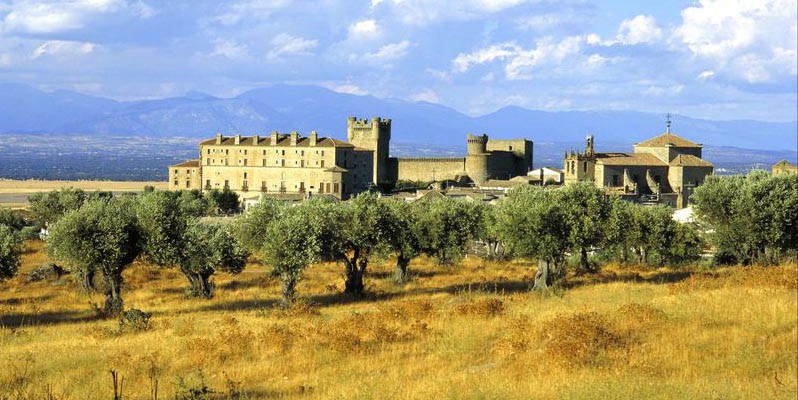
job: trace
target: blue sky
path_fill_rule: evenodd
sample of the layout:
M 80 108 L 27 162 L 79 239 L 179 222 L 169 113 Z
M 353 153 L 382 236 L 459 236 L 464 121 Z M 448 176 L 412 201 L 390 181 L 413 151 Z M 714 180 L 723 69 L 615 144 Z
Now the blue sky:
M 703 118 L 790 121 L 797 120 L 797 0 L 601 1 L 471 0 L 424 0 L 216 1 L 92 0 L 50 1 L 0 0 L 0 81 L 24 82 L 46 90 L 65 89 L 122 99 L 160 98 L 197 90 L 220 96 L 231 96 L 251 88 L 278 83 L 313 84 L 343 92 L 442 104 L 476 116 L 511 105 L 544 110 L 631 110 L 678 113 Z

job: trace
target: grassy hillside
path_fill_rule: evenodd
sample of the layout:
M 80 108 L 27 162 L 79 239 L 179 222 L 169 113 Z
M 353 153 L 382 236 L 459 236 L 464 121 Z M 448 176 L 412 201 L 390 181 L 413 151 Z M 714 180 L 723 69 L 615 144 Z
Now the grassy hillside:
M 0 286 L 0 398 L 59 399 L 111 399 L 113 391 L 110 369 L 124 377 L 124 399 L 151 399 L 152 380 L 158 378 L 158 398 L 167 399 L 206 387 L 216 393 L 205 398 L 285 399 L 510 399 L 603 398 L 794 399 L 798 390 L 798 275 L 797 267 L 661 270 L 608 266 L 596 277 L 568 277 L 569 288 L 556 295 L 542 296 L 528 291 L 535 270 L 531 263 L 494 263 L 470 258 L 458 267 L 439 267 L 424 259 L 410 265 L 416 275 L 411 283 L 399 288 L 390 283 L 391 263 L 375 267 L 366 279 L 371 295 L 358 302 L 341 295 L 342 268 L 334 264 L 313 266 L 298 289 L 310 304 L 283 313 L 276 308 L 280 286 L 261 265 L 251 264 L 240 276 L 218 276 L 213 300 L 188 300 L 183 293 L 184 279 L 178 272 L 136 265 L 126 272 L 125 305 L 153 313 L 150 331 L 120 333 L 117 321 L 96 320 L 89 301 L 100 302 L 77 292 L 71 278 L 24 284 L 25 273 L 48 260 L 39 242 L 28 242 L 20 276 Z

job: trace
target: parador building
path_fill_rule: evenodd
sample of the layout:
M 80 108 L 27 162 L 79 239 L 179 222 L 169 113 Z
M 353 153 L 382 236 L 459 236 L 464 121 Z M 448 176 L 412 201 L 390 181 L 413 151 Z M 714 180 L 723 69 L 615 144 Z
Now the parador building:
M 467 135 L 467 153 L 465 157 L 443 158 L 390 158 L 391 120 L 378 118 L 368 120 L 349 117 L 347 121 L 347 141 L 319 136 L 314 130 L 305 138 L 295 131 L 287 134 L 272 131 L 268 136 L 225 136 L 218 134 L 213 138 L 201 142 L 199 148 L 200 158 L 169 166 L 169 190 L 193 189 L 206 190 L 227 188 L 240 194 L 244 199 L 263 195 L 296 195 L 325 194 L 346 199 L 377 184 L 394 183 L 400 180 L 425 181 L 437 181 L 452 180 L 464 183 L 472 182 L 477 185 L 491 179 L 506 179 L 525 174 L 533 168 L 533 142 L 527 139 L 501 140 L 489 139 L 487 135 Z

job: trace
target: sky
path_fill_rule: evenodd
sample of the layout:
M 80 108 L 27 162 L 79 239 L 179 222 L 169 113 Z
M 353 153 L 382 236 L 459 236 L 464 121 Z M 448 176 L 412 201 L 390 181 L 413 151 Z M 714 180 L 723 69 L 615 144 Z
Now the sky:
M 406 0 L 232 1 L 78 0 L 56 1 L 0 0 L 0 81 L 26 83 L 45 90 L 65 89 L 123 100 L 161 98 L 197 91 L 227 98 L 250 89 L 279 83 L 320 85 L 339 92 L 446 105 L 471 115 L 483 115 L 509 105 L 542 110 L 629 110 L 681 114 L 699 118 L 792 121 L 798 119 L 797 28 L 798 0 L 598 1 L 478 0 Z

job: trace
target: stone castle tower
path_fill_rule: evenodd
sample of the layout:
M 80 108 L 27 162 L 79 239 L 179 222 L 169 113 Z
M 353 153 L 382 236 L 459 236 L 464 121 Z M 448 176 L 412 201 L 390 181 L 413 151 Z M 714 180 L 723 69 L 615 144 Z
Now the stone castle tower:
M 391 136 L 391 120 L 375 117 L 370 120 L 364 119 L 358 119 L 354 117 L 348 117 L 347 122 L 347 137 L 349 142 L 354 146 L 374 151 L 373 170 L 373 182 L 377 184 L 386 182 L 390 180 L 388 174 L 389 160 L 389 144 Z
M 488 135 L 475 135 L 467 134 L 467 154 L 465 164 L 466 170 L 469 176 L 476 184 L 480 184 L 487 180 L 489 176 L 489 167 L 488 163 L 490 154 L 487 149 Z

